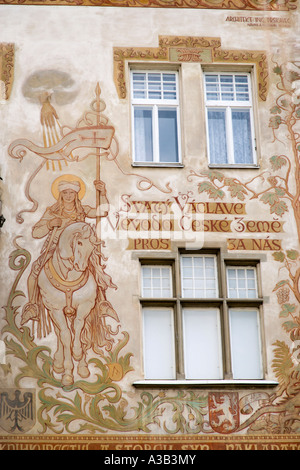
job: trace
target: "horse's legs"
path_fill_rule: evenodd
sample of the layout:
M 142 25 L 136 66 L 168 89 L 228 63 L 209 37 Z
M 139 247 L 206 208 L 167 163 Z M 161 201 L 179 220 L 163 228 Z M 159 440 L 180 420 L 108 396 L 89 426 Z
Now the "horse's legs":
M 86 361 L 85 354 L 82 347 L 81 338 L 81 334 L 84 328 L 86 318 L 90 312 L 90 311 L 93 306 L 90 301 L 85 303 L 80 304 L 77 309 L 76 316 L 73 323 L 74 336 L 73 347 L 73 356 L 75 360 L 79 361 L 78 367 L 78 371 L 79 375 L 83 378 L 87 378 L 90 374 Z
M 79 361 L 82 359 L 83 353 L 81 339 L 81 334 L 84 328 L 85 320 L 89 313 L 92 307 L 91 302 L 86 302 L 78 306 L 75 318 L 73 324 L 74 335 L 73 348 L 73 356 L 75 360 Z
M 64 313 L 60 310 L 53 310 L 49 313 L 55 326 L 55 330 L 58 334 L 62 346 L 63 356 L 63 370 L 62 385 L 66 386 L 73 384 L 74 380 L 73 375 L 73 364 L 71 350 L 71 333 L 66 320 Z
M 88 366 L 86 360 L 85 353 L 82 358 L 79 362 L 78 367 L 78 373 L 82 378 L 86 378 L 90 376 L 90 370 L 89 372 Z
M 62 343 L 60 339 L 60 331 L 58 327 L 54 324 L 54 328 L 57 338 L 57 349 L 55 354 L 54 355 L 53 368 L 54 372 L 58 373 L 59 374 L 64 372 L 64 356 L 63 347 Z

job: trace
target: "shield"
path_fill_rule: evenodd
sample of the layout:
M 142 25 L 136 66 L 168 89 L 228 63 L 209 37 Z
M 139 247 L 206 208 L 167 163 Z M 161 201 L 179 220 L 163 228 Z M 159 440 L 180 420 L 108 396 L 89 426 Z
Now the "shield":
M 219 433 L 224 434 L 229 434 L 236 431 L 239 426 L 239 400 L 237 392 L 211 392 L 208 397 L 209 409 L 209 416 L 210 424 L 213 430 Z
M 9 433 L 24 433 L 32 429 L 35 423 L 36 418 L 35 405 L 35 389 L 0 389 L 0 427 Z

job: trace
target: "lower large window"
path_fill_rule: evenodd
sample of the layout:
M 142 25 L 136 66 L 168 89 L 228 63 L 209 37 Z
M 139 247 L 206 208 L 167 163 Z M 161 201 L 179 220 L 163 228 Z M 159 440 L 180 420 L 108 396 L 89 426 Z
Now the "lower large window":
M 143 320 L 144 366 L 145 379 L 221 380 L 226 379 L 246 380 L 263 379 L 263 367 L 261 337 L 262 300 L 259 282 L 259 262 L 239 261 L 238 265 L 234 262 L 221 260 L 218 252 L 196 253 L 181 253 L 179 260 L 165 261 L 161 264 L 157 261 L 142 261 L 141 272 L 142 285 L 141 299 Z

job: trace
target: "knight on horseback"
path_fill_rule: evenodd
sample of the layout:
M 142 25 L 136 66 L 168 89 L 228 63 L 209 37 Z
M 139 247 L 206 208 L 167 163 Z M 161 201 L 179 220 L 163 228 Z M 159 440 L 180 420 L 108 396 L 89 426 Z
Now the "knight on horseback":
M 57 185 L 58 199 L 55 204 L 47 208 L 41 219 L 35 224 L 32 230 L 32 236 L 37 239 L 43 238 L 47 236 L 46 240 L 42 248 L 40 256 L 34 262 L 27 282 L 29 302 L 23 308 L 21 322 L 22 326 L 30 320 L 40 321 L 40 309 L 38 302 L 38 295 L 37 280 L 40 273 L 46 263 L 52 256 L 54 252 L 61 234 L 66 227 L 75 222 L 84 222 L 86 218 L 96 218 L 96 209 L 86 205 L 82 205 L 80 199 L 80 195 L 83 191 L 83 183 L 74 179 L 61 179 Z M 107 197 L 105 184 L 101 181 L 94 181 L 95 188 L 100 192 L 100 217 L 107 217 L 109 209 L 109 203 Z

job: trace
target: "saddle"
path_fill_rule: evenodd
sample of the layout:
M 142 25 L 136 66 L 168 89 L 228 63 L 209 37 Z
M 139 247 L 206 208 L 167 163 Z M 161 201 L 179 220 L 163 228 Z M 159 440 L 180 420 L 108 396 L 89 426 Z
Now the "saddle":
M 73 293 L 81 288 L 86 284 L 89 277 L 89 270 L 87 269 L 80 277 L 80 278 L 74 281 L 67 281 L 61 278 L 55 269 L 52 263 L 51 257 L 46 263 L 44 267 L 46 275 L 49 281 L 52 285 L 54 287 L 65 294 L 66 300 L 66 305 L 63 310 L 66 316 L 71 317 L 75 315 L 76 311 L 73 307 L 72 304 Z

